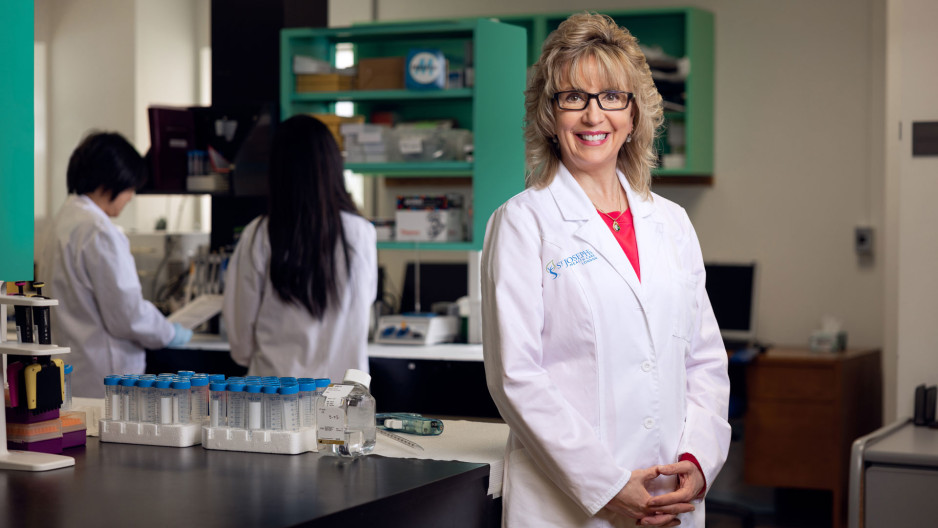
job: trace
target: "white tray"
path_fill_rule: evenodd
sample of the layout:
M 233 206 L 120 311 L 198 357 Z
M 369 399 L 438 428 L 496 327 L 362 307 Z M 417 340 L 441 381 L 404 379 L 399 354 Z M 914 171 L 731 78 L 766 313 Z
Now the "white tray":
M 200 432 L 201 424 L 183 424 L 167 425 L 125 421 L 99 420 L 99 432 L 100 440 L 104 442 L 127 443 L 175 447 L 187 447 L 199 444 L 202 440 Z
M 207 449 L 237 451 L 279 454 L 298 454 L 308 452 L 317 452 L 316 435 L 316 428 L 309 428 L 296 432 L 259 430 L 232 429 L 225 427 L 202 427 L 202 446 Z

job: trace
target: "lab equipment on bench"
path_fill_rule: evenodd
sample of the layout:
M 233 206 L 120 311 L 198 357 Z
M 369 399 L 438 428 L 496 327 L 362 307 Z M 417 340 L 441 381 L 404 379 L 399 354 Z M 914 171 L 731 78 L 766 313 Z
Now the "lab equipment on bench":
M 0 469 L 43 471 L 75 465 L 75 458 L 47 452 L 36 452 L 29 449 L 43 447 L 44 440 L 39 440 L 39 434 L 52 434 L 45 438 L 45 445 L 56 444 L 58 453 L 65 445 L 61 424 L 60 406 L 64 395 L 64 364 L 59 360 L 51 360 L 49 355 L 68 353 L 70 348 L 32 342 L 18 343 L 6 342 L 6 332 L 0 332 L 0 355 L 27 356 L 20 361 L 10 360 L 5 373 L 8 382 L 13 381 L 10 390 L 11 407 L 0 413 Z M 6 284 L 0 280 L 0 321 L 6 321 L 8 305 L 25 308 L 31 313 L 33 306 L 56 306 L 59 301 L 52 299 L 6 295 Z M 25 440 L 13 443 L 14 450 L 8 450 L 8 441 Z M 31 379 L 27 383 L 26 372 L 27 366 L 31 372 Z M 32 395 L 27 394 L 28 385 L 32 385 Z M 8 421 L 12 430 L 8 436 Z M 58 432 L 55 424 L 48 421 L 58 422 Z M 30 365 L 38 364 L 38 370 Z M 43 422 L 48 422 L 43 425 L 35 425 Z
M 376 428 L 375 424 L 376 406 L 375 398 L 371 395 L 368 388 L 371 380 L 370 375 L 357 369 L 347 369 L 342 384 L 334 384 L 326 388 L 317 404 L 317 444 L 323 453 L 347 457 L 356 457 L 369 454 L 374 450 L 376 439 Z
M 430 345 L 454 341 L 459 334 L 460 320 L 458 316 L 427 313 L 417 313 L 415 314 L 391 315 L 382 316 L 379 320 L 374 340 L 378 343 L 389 344 Z
M 442 433 L 444 426 L 442 420 L 424 417 L 420 414 L 408 413 L 377 413 L 376 419 L 379 429 L 425 436 L 434 436 Z
M 160 376 L 131 374 L 125 375 L 114 374 L 104 377 L 105 397 L 105 414 L 98 424 L 101 442 L 126 443 L 178 447 L 185 447 L 200 444 L 202 422 L 192 422 L 192 399 L 190 393 L 192 385 L 189 377 L 169 374 Z
M 316 428 L 301 426 L 299 397 L 301 381 L 291 377 L 240 378 L 232 377 L 225 382 L 217 380 L 212 383 L 210 425 L 202 428 L 202 446 L 207 449 L 282 454 L 297 454 L 309 451 L 316 451 Z M 305 383 L 308 395 L 314 395 L 315 383 Z M 222 410 L 227 403 L 227 416 L 221 416 Z
M 378 429 L 378 433 L 379 433 L 402 444 L 419 451 L 424 451 L 423 447 L 417 443 L 411 440 L 405 438 L 400 435 L 391 432 L 385 429 Z

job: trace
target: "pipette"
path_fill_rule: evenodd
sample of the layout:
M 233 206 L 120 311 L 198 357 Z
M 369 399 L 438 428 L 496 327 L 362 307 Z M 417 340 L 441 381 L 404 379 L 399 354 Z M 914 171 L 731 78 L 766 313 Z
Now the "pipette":
M 424 451 L 424 448 L 418 444 L 401 436 L 383 429 L 378 428 L 377 431 L 382 434 L 415 450 Z

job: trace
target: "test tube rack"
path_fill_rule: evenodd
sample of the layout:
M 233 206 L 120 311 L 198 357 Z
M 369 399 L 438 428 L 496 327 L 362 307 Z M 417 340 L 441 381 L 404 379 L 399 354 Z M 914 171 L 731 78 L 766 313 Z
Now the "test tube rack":
M 75 458 L 67 456 L 38 452 L 15 450 L 8 450 L 7 445 L 6 422 L 5 412 L 0 412 L 0 469 L 31 471 L 46 471 L 75 465 Z M 52 345 L 29 343 L 19 343 L 6 341 L 7 334 L 5 325 L 7 318 L 6 305 L 21 306 L 58 306 L 58 300 L 48 298 L 38 299 L 29 297 L 11 296 L 0 293 L 0 321 L 4 325 L 0 330 L 0 355 L 43 356 L 57 354 L 64 354 L 70 352 L 69 348 Z M 0 364 L 0 375 L 2 380 L 6 380 L 6 373 L 2 365 L 7 364 L 3 360 Z M 5 290 L 5 283 L 0 280 L 0 290 Z
M 202 425 L 198 423 L 180 424 L 156 424 L 133 421 L 107 420 L 101 419 L 99 423 L 99 433 L 101 442 L 124 443 L 176 447 L 187 447 L 199 444 L 203 440 L 200 431 Z
M 308 452 L 317 452 L 316 428 L 308 428 L 295 431 L 251 430 L 222 427 L 202 427 L 202 446 L 207 449 L 263 453 L 278 454 L 298 454 Z

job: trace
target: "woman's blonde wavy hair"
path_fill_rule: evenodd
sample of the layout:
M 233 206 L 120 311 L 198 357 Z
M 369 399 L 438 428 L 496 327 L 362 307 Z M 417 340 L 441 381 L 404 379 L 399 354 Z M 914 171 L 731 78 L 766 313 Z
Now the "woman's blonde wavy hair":
M 618 26 L 609 16 L 593 13 L 573 14 L 545 39 L 540 59 L 531 67 L 525 94 L 526 187 L 542 188 L 550 184 L 560 164 L 560 151 L 553 141 L 555 134 L 555 108 L 553 102 L 553 93 L 567 88 L 566 83 L 575 87 L 586 86 L 583 67 L 591 58 L 596 63 L 604 86 L 621 89 L 629 86 L 634 94 L 633 107 L 633 129 L 630 142 L 624 143 L 618 155 L 617 168 L 625 174 L 633 189 L 646 198 L 650 197 L 651 172 L 657 162 L 654 140 L 663 121 L 661 98 L 653 82 L 650 69 L 635 37 L 627 30 Z

